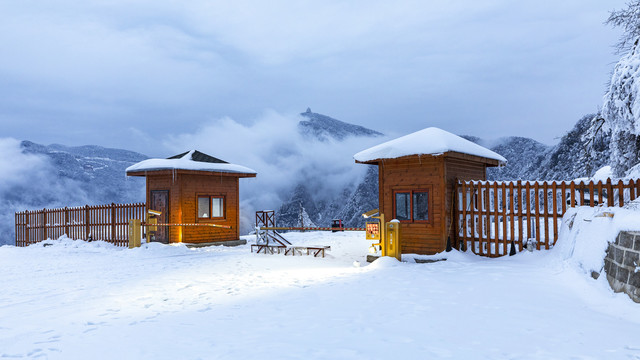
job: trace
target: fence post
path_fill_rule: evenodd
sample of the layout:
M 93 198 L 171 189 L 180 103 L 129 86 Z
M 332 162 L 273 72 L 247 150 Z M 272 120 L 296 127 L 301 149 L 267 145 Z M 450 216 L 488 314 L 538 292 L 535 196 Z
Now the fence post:
M 43 236 L 42 240 L 47 240 L 47 231 L 48 227 L 47 220 L 47 213 L 46 208 L 43 208 L 43 215 L 42 220 L 43 218 L 43 225 L 42 223 L 43 229 Z
M 624 205 L 624 189 L 622 180 L 619 180 L 618 183 L 618 190 L 619 200 L 618 205 L 619 207 L 623 207 Z
M 115 203 L 112 203 L 111 206 L 111 242 L 115 244 L 116 240 L 115 232 L 116 230 L 116 223 L 115 218 L 116 220 L 115 211 Z
M 65 233 L 67 237 L 70 237 L 69 225 L 70 219 L 69 221 L 69 216 L 68 207 L 66 207 L 64 208 L 65 212 Z
M 525 195 L 526 207 L 527 205 L 526 217 L 527 233 L 526 238 L 528 239 L 532 238 L 532 232 L 531 211 L 531 186 L 529 181 L 527 181 L 525 185 L 525 191 L 526 189 Z
M 16 211 L 15 216 L 15 245 L 18 246 L 18 214 Z
M 535 195 L 534 202 L 535 210 L 534 214 L 535 218 L 535 225 L 536 245 L 536 249 L 540 251 L 540 232 L 539 234 L 540 226 L 540 191 L 539 183 L 535 181 L 534 188 L 534 197 Z
M 558 215 L 557 192 L 557 183 L 553 180 L 552 186 L 553 198 L 552 196 L 553 216 L 553 241 L 552 245 L 555 245 L 556 242 L 558 237 L 558 224 L 557 219 Z
M 611 178 L 607 178 L 606 184 L 607 190 L 607 205 L 608 207 L 612 207 L 613 205 L 613 198 L 614 194 L 613 191 L 613 187 L 612 183 Z
M 510 233 L 510 240 L 513 242 L 511 243 L 515 242 L 515 223 L 514 225 L 515 219 L 514 194 L 514 186 L 513 182 L 509 182 L 509 203 L 510 217 L 509 215 L 510 225 L 509 229 Z
M 485 204 L 484 213 L 485 214 L 484 221 L 486 240 L 484 244 L 485 248 L 484 250 L 487 255 L 490 256 L 491 232 L 491 227 L 490 218 L 491 210 L 490 187 L 490 183 L 487 181 L 485 181 L 485 196 L 484 200 Z
M 545 234 L 545 249 L 549 249 L 549 216 L 548 212 L 549 208 L 549 200 L 548 193 L 549 189 L 547 181 L 543 181 L 543 190 L 544 194 L 541 199 L 543 202 L 543 215 L 545 231 L 544 236 Z
M 468 189 L 465 181 L 460 182 L 459 179 L 456 183 L 456 194 L 458 194 L 458 189 L 461 184 L 460 197 L 462 202 L 456 203 L 456 207 L 461 206 L 462 208 L 462 219 L 461 226 L 457 230 L 457 234 L 461 237 L 458 243 L 458 249 L 462 251 L 466 251 L 468 222 L 467 217 L 467 208 L 466 204 L 468 199 L 467 193 Z M 462 226 L 462 235 L 459 231 Z M 459 214 L 456 218 L 458 219 Z
M 520 250 L 522 250 L 523 240 L 523 212 L 522 189 L 522 185 L 521 180 L 518 180 L 516 185 L 518 194 L 517 198 L 516 203 L 518 207 L 518 242 Z
M 25 212 L 26 216 L 26 229 L 25 234 L 26 232 L 25 241 L 25 246 L 27 246 L 29 244 L 30 240 L 30 225 L 29 212 L 28 210 Z
M 502 224 L 503 236 L 502 240 L 503 250 L 503 255 L 508 254 L 507 247 L 507 201 L 506 184 L 503 180 L 501 188 L 502 196 L 501 202 L 502 206 L 501 216 L 502 214 Z
M 575 185 L 576 185 L 574 181 L 571 181 L 570 184 L 570 207 L 574 207 L 577 205 L 575 197 Z
M 477 199 L 476 190 L 473 181 L 470 181 L 470 192 L 469 190 L 470 198 L 469 200 L 470 204 L 470 216 L 471 226 L 470 241 L 471 251 L 477 254 L 477 250 L 475 245 L 476 243 L 476 235 L 475 237 L 476 229 L 476 217 L 475 212 L 477 203 Z
M 90 214 L 89 205 L 85 205 L 85 240 L 87 241 L 89 240 L 90 230 L 90 224 L 89 220 Z

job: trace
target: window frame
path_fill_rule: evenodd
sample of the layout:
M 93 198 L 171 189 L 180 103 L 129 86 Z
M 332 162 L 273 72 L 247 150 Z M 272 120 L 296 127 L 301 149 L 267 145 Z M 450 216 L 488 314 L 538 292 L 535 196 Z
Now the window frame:
M 225 220 L 227 212 L 226 202 L 226 195 L 222 194 L 196 194 L 196 202 L 195 206 L 196 218 L 197 221 L 218 220 Z M 209 208 L 208 215 L 210 216 L 204 217 L 200 217 L 199 210 L 199 200 L 202 198 L 207 198 L 209 201 Z M 213 202 L 212 199 L 222 199 L 222 216 L 218 217 L 212 217 L 212 206 Z
M 409 223 L 428 224 L 432 223 L 433 214 L 432 209 L 432 197 L 431 199 L 432 192 L 430 188 L 421 187 L 419 188 L 402 188 L 394 189 L 393 192 L 392 204 L 393 208 L 393 219 L 397 219 L 397 213 L 396 194 L 401 193 L 409 193 L 409 220 L 398 220 L 402 223 Z M 414 193 L 427 193 L 427 220 L 414 220 Z

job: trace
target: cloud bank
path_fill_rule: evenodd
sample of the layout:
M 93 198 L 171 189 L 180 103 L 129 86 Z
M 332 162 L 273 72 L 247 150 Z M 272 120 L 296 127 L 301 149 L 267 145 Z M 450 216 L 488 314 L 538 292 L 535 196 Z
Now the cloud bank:
M 312 195 L 318 200 L 335 198 L 346 187 L 357 183 L 362 179 L 366 171 L 366 165 L 356 164 L 351 156 L 357 152 L 384 141 L 382 137 L 374 138 L 350 137 L 342 141 L 320 141 L 312 137 L 301 135 L 298 131 L 297 125 L 301 117 L 294 114 L 283 114 L 273 111 L 268 111 L 248 125 L 243 124 L 228 117 L 212 120 L 204 124 L 193 133 L 185 133 L 169 137 L 162 143 L 170 152 L 175 154 L 191 149 L 196 149 L 229 162 L 249 167 L 257 171 L 257 178 L 240 179 L 240 189 L 243 217 L 252 219 L 254 210 L 277 210 L 281 203 L 286 200 L 297 184 L 303 184 L 314 191 Z
M 625 6 L 625 0 L 509 1 L 430 1 L 404 0 L 388 2 L 326 0 L 318 2 L 265 1 L 79 1 L 63 0 L 42 4 L 31 1 L 0 1 L 0 79 L 0 119 L 8 136 L 44 143 L 57 142 L 71 145 L 96 144 L 148 152 L 133 128 L 157 139 L 171 133 L 194 132 L 204 119 L 230 116 L 241 124 L 271 107 L 285 113 L 311 106 L 333 116 L 387 132 L 396 127 L 403 134 L 423 128 L 422 122 L 485 138 L 525 134 L 550 143 L 559 127 L 569 129 L 577 117 L 596 109 L 615 58 L 609 46 L 616 42 L 618 33 L 602 24 L 611 9 Z
M 89 196 L 82 189 L 80 182 L 67 178 L 59 177 L 57 169 L 51 164 L 48 158 L 39 155 L 23 153 L 20 146 L 20 141 L 12 138 L 0 138 L 0 171 L 3 175 L 0 179 L 0 245 L 15 243 L 14 225 L 15 221 L 14 213 L 19 211 L 60 207 L 76 204 L 84 204 L 89 203 Z

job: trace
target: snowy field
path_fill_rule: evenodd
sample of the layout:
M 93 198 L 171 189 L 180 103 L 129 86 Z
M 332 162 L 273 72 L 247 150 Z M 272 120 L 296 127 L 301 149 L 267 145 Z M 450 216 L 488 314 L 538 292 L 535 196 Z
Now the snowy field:
M 446 261 L 417 265 L 409 255 L 400 263 L 389 257 L 367 265 L 365 258 L 369 244 L 362 233 L 311 232 L 285 235 L 295 243 L 326 244 L 333 247 L 327 258 L 251 254 L 248 245 L 234 248 L 214 247 L 190 250 L 183 246 L 148 245 L 132 250 L 113 247 L 105 243 L 64 240 L 49 241 L 24 248 L 0 246 L 0 271 L 3 275 L 0 297 L 0 358 L 101 359 L 523 359 L 640 359 L 640 307 L 623 294 L 613 294 L 603 277 L 595 281 L 572 262 L 564 260 L 555 250 L 495 259 L 482 258 L 466 253 L 450 252 Z

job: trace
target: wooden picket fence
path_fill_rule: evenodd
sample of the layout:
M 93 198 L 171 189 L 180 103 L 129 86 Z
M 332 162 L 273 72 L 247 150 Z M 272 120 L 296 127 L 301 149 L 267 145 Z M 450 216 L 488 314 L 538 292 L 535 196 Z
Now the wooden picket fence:
M 640 180 L 618 181 L 616 185 L 609 179 L 605 182 L 598 182 L 534 181 L 519 181 L 515 182 L 497 181 L 457 181 L 455 186 L 454 227 L 455 240 L 453 246 L 460 249 L 469 249 L 479 255 L 491 257 L 503 256 L 509 253 L 509 246 L 512 240 L 518 251 L 523 251 L 523 245 L 530 239 L 535 242 L 537 249 L 549 249 L 556 243 L 563 215 L 569 207 L 582 206 L 597 206 L 620 207 L 638 197 L 640 193 Z
M 96 240 L 102 240 L 118 246 L 128 246 L 128 225 L 129 219 L 139 219 L 144 222 L 145 216 L 145 203 L 121 204 L 113 204 L 107 205 L 70 207 L 19 212 L 15 212 L 15 224 L 16 246 L 25 246 L 48 239 L 56 239 L 65 234 L 71 239 Z

